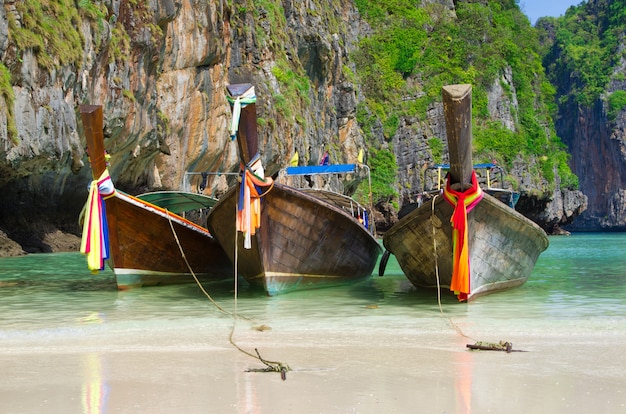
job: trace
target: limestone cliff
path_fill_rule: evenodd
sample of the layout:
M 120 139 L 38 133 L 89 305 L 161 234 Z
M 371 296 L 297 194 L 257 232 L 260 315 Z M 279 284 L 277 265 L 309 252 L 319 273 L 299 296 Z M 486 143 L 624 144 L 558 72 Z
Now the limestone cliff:
M 55 227 L 78 235 L 77 218 L 85 200 L 90 174 L 76 108 L 82 103 L 102 104 L 105 116 L 105 145 L 111 156 L 110 171 L 119 188 L 135 193 L 141 189 L 182 188 L 187 171 L 233 171 L 239 169 L 235 148 L 227 133 L 231 112 L 224 93 L 228 83 L 250 82 L 256 85 L 262 154 L 270 174 L 287 164 L 296 149 L 302 161 L 316 163 L 325 149 L 330 151 L 333 162 L 353 162 L 365 144 L 354 118 L 357 85 L 344 74 L 349 66 L 348 53 L 361 31 L 360 22 L 352 2 L 245 2 L 234 5 L 220 0 L 202 1 L 153 0 L 144 2 L 116 1 L 70 3 L 79 21 L 78 34 L 81 38 L 81 58 L 70 63 L 57 60 L 42 66 L 40 49 L 19 49 L 12 32 L 23 28 L 28 10 L 20 1 L 0 1 L 0 50 L 12 88 L 2 95 L 4 111 L 0 111 L 0 186 L 4 194 L 0 203 L 0 228 L 29 251 L 48 251 L 52 249 L 42 241 Z M 213 176 L 206 193 L 223 191 L 227 187 L 226 176 Z
M 359 38 L 368 34 L 369 27 L 360 17 L 353 2 L 304 0 L 226 2 L 222 0 L 108 0 L 37 2 L 0 0 L 0 190 L 0 230 L 29 252 L 57 250 L 48 236 L 58 230 L 77 236 L 80 231 L 77 222 L 91 176 L 77 109 L 83 103 L 103 105 L 105 117 L 105 145 L 111 157 L 110 172 L 119 189 L 134 193 L 149 189 L 179 189 L 189 182 L 188 171 L 234 171 L 238 169 L 236 149 L 227 132 L 231 111 L 225 97 L 225 86 L 230 83 L 249 82 L 256 86 L 262 156 L 268 173 L 278 172 L 298 150 L 302 164 L 317 163 L 325 149 L 329 151 L 333 162 L 355 162 L 360 149 L 368 149 L 356 117 L 357 103 L 363 99 L 350 55 Z M 399 189 L 412 180 L 423 164 L 432 160 L 424 144 L 427 136 L 445 137 L 440 105 L 434 105 L 424 114 L 403 118 L 392 142 L 398 161 Z M 557 187 L 556 194 L 538 194 L 540 202 L 528 208 L 547 227 L 564 223 L 580 211 L 581 200 L 566 207 L 568 195 Z M 515 98 L 498 90 L 496 83 L 489 106 L 508 128 L 516 124 L 505 111 Z M 229 184 L 226 175 L 212 176 L 204 193 L 219 195 Z M 54 33 L 46 33 L 41 23 L 50 19 L 60 26 Z M 440 3 L 453 10 L 453 1 L 434 1 Z
M 546 47 L 544 64 L 557 89 L 559 104 L 555 128 L 571 154 L 571 169 L 579 177 L 580 189 L 588 196 L 588 208 L 567 229 L 578 231 L 626 231 L 626 49 L 624 17 L 626 13 L 623 3 L 606 0 L 588 0 L 570 11 L 569 15 L 557 21 L 540 21 Z M 573 45 L 580 43 L 580 38 L 585 38 L 584 47 L 580 49 Z

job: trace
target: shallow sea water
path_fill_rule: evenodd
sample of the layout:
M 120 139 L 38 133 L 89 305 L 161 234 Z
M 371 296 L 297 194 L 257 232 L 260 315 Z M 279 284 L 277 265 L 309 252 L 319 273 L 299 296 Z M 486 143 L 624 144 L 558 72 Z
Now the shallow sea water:
M 83 372 L 86 365 L 88 374 L 77 374 L 75 387 L 85 387 L 96 373 L 101 385 L 102 355 L 117 354 L 114 365 L 124 360 L 123 352 L 145 355 L 173 352 L 181 359 L 181 350 L 187 354 L 228 353 L 239 368 L 250 365 L 248 356 L 233 355 L 229 335 L 244 349 L 267 349 L 271 358 L 281 357 L 281 350 L 315 378 L 304 381 L 307 395 L 339 393 L 333 405 L 291 395 L 284 406 L 265 402 L 256 394 L 278 392 L 262 380 L 252 385 L 224 361 L 216 369 L 226 369 L 225 380 L 233 376 L 238 389 L 213 411 L 194 406 L 197 397 L 170 396 L 164 404 L 153 406 L 131 396 L 119 403 L 109 395 L 121 395 L 113 380 L 129 373 L 110 374 L 108 391 L 98 390 L 98 412 L 120 412 L 119 407 L 128 407 L 128 412 L 290 412 L 291 408 L 304 412 L 496 412 L 517 397 L 518 406 L 507 412 L 626 412 L 626 376 L 621 373 L 626 359 L 621 351 L 626 347 L 626 233 L 592 233 L 550 238 L 550 247 L 541 255 L 528 283 L 518 288 L 482 297 L 463 305 L 444 291 L 439 306 L 436 291 L 416 289 L 408 282 L 392 257 L 382 278 L 376 275 L 357 285 L 297 292 L 271 298 L 240 281 L 236 298 L 233 280 L 203 286 L 226 313 L 222 312 L 193 284 L 117 291 L 110 269 L 93 275 L 87 271 L 84 257 L 77 253 L 31 255 L 14 258 L 0 258 L 0 363 L 14 373 L 57 354 L 72 362 L 72 355 L 82 355 L 70 366 L 43 365 L 42 376 L 54 372 Z M 0 412 L 95 412 L 84 396 L 50 405 L 25 402 L 36 386 L 47 384 L 34 367 L 29 374 L 18 375 L 17 381 L 0 380 Z M 465 350 L 464 345 L 478 341 L 513 341 L 514 349 L 529 351 L 515 355 L 515 365 L 499 367 L 500 355 L 487 357 Z M 345 380 L 374 376 L 377 380 L 343 388 L 342 378 L 325 378 L 321 373 L 338 370 L 338 355 L 354 362 L 346 367 Z M 473 377 L 471 399 L 458 391 L 459 379 Z M 190 364 L 185 374 L 197 379 L 206 375 L 185 359 L 176 366 Z M 426 410 L 410 410 L 421 391 Z M 566 396 L 556 400 L 563 383 L 572 376 Z M 556 398 L 548 404 L 538 396 L 544 391 Z M 372 367 L 371 359 L 387 368 L 387 375 Z M 151 381 L 160 381 L 154 372 L 146 387 L 154 392 Z M 410 378 L 423 389 L 416 391 L 406 381 Z M 498 385 L 517 388 L 511 392 L 498 391 Z M 299 376 L 296 368 L 285 385 Z M 539 377 L 534 386 L 523 378 Z M 582 399 L 589 380 L 588 399 Z

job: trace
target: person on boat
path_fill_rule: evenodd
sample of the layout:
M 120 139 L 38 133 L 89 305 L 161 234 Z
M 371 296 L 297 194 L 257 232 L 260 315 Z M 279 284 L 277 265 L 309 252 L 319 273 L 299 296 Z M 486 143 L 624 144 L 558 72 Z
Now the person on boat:
M 330 159 L 328 151 L 325 151 L 320 162 L 320 165 L 330 165 Z

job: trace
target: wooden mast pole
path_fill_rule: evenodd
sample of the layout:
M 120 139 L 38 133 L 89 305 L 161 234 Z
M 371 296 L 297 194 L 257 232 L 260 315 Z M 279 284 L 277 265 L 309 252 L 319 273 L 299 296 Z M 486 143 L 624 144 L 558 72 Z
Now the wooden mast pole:
M 103 130 L 103 117 L 102 106 L 98 105 L 81 105 L 79 108 L 84 129 L 93 178 L 97 180 L 106 169 L 106 165 Z
M 442 88 L 442 95 L 450 161 L 450 179 L 451 185 L 458 184 L 459 190 L 464 190 L 470 187 L 473 168 L 472 151 L 472 101 L 471 97 L 472 89 L 471 85 L 467 84 L 461 84 L 457 85 L 447 85 Z

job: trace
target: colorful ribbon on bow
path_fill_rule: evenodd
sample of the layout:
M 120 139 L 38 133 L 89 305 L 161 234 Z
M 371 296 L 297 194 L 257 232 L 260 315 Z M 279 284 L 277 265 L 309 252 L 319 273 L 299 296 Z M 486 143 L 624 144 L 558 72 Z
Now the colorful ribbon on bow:
M 227 99 L 230 103 L 232 107 L 232 117 L 230 130 L 230 134 L 231 140 L 234 140 L 236 137 L 239 125 L 240 117 L 241 113 L 241 109 L 246 107 L 248 105 L 256 102 L 256 98 L 255 91 L 254 87 L 252 87 L 242 95 L 235 98 L 228 96 Z
M 446 200 L 455 208 L 451 218 L 452 228 L 453 254 L 453 268 L 450 288 L 457 296 L 460 301 L 467 300 L 470 293 L 470 260 L 469 255 L 467 215 L 478 203 L 483 197 L 483 193 L 479 185 L 475 172 L 473 170 L 471 180 L 471 187 L 464 191 L 456 191 L 451 188 L 449 176 L 447 180 L 443 195 Z
M 261 210 L 260 199 L 266 193 L 261 189 L 273 186 L 273 181 L 271 177 L 264 177 L 263 168 L 259 158 L 250 166 L 242 167 L 242 180 L 240 187 L 236 225 L 238 231 L 244 233 L 244 248 L 251 249 L 251 236 L 256 234 L 256 229 L 260 228 L 261 220 Z
M 106 209 L 104 200 L 115 195 L 115 189 L 107 169 L 97 180 L 93 180 L 90 185 L 85 218 L 83 227 L 80 252 L 86 255 L 88 267 L 92 273 L 96 273 L 100 270 L 104 270 L 104 261 L 109 258 L 110 251 L 108 233 L 108 225 L 106 217 Z

